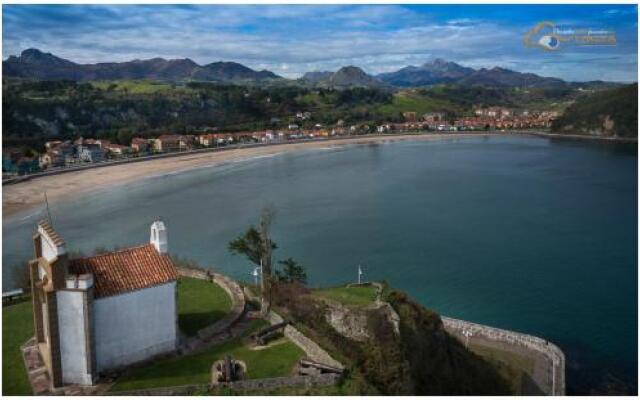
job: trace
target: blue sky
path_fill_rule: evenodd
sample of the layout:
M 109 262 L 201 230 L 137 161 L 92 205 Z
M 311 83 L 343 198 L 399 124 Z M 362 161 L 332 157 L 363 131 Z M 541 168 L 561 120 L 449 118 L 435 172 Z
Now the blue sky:
M 356 65 L 373 74 L 395 70 L 408 65 L 419 65 L 436 58 L 442 58 L 475 68 L 497 66 L 575 81 L 602 79 L 612 81 L 637 81 L 637 6 L 631 5 L 334 5 L 117 5 L 3 5 L 3 59 L 32 47 L 81 63 L 123 61 L 156 57 L 173 58 L 190 58 L 201 64 L 222 60 L 240 62 L 254 69 L 268 69 L 287 77 L 296 77 L 307 71 L 334 70 L 345 65 Z M 536 24 L 546 20 L 565 27 L 616 30 L 617 46 L 579 46 L 568 43 L 555 53 L 523 46 L 523 35 Z

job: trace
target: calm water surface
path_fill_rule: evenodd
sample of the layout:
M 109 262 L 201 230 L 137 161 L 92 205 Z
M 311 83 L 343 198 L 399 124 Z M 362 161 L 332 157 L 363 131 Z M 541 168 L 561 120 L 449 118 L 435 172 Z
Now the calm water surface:
M 613 386 L 637 391 L 637 151 L 624 147 L 573 141 L 552 142 L 541 138 L 477 138 L 351 146 L 278 155 L 146 180 L 67 202 L 50 205 L 54 224 L 72 249 L 90 252 L 98 246 L 126 246 L 147 241 L 150 222 L 160 215 L 168 225 L 170 251 L 248 281 L 251 267 L 242 257 L 229 255 L 226 243 L 258 220 L 261 207 L 272 203 L 278 210 L 273 234 L 278 244 L 276 258 L 294 257 L 307 267 L 311 285 L 335 285 L 356 279 L 357 265 L 363 263 L 366 279 L 385 280 L 411 294 L 421 303 L 445 315 L 538 335 L 558 343 L 568 356 L 568 391 L 583 394 Z M 3 289 L 10 288 L 16 265 L 30 257 L 32 232 L 39 215 L 12 218 L 3 224 Z

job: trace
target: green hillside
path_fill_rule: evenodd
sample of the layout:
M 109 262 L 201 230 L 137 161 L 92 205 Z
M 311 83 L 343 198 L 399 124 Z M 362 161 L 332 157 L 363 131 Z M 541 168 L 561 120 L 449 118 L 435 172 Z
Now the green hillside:
M 450 85 L 440 85 L 424 88 L 392 91 L 387 88 L 351 87 L 342 90 L 289 85 L 252 86 L 193 81 L 179 83 L 157 80 L 103 80 L 86 82 L 66 81 L 37 81 L 11 78 L 3 80 L 3 146 L 43 151 L 45 141 L 74 139 L 80 136 L 108 139 L 113 142 L 128 145 L 131 137 L 155 137 L 164 133 L 195 134 L 209 127 L 216 127 L 222 131 L 238 131 L 287 128 L 288 124 L 294 123 L 306 129 L 317 125 L 332 126 L 341 119 L 346 125 L 365 124 L 374 125 L 389 122 L 403 122 L 403 112 L 415 112 L 418 116 L 430 112 L 444 112 L 452 118 L 472 113 L 475 107 L 502 106 L 518 109 L 541 110 L 562 110 L 579 96 L 580 90 L 568 88 L 520 88 Z M 297 118 L 295 114 L 307 111 L 311 114 L 303 119 Z
M 553 123 L 552 130 L 557 133 L 566 133 L 610 137 L 638 138 L 638 85 L 636 83 L 619 88 L 599 92 L 579 98 L 575 103 L 568 107 L 562 116 Z

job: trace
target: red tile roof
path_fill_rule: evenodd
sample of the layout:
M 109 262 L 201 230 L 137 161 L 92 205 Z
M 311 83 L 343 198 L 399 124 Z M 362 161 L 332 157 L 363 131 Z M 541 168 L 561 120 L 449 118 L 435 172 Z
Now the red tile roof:
M 169 256 L 160 254 L 150 243 L 142 246 L 125 249 L 91 257 L 69 260 L 69 273 L 74 274 L 92 273 L 94 277 L 94 293 L 97 298 L 106 297 L 159 285 L 177 280 L 178 275 L 175 267 Z

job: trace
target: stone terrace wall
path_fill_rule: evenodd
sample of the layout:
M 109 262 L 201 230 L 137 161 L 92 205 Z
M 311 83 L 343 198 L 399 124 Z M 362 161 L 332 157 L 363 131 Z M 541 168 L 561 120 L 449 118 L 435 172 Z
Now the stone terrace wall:
M 198 331 L 197 336 L 201 339 L 206 339 L 225 331 L 240 319 L 244 313 L 246 305 L 245 299 L 242 288 L 236 282 L 225 276 L 211 271 L 209 277 L 205 271 L 186 268 L 177 268 L 180 275 L 197 279 L 208 280 L 211 276 L 214 282 L 220 286 L 230 296 L 232 303 L 231 311 L 221 319 L 210 325 Z
M 203 393 L 207 391 L 209 386 L 205 384 L 199 385 L 191 385 L 168 387 L 154 388 L 134 390 L 126 391 L 108 392 L 104 395 L 113 396 L 165 396 L 192 395 L 196 393 Z
M 336 385 L 341 378 L 341 374 L 329 373 L 313 376 L 297 376 L 244 380 L 227 383 L 221 383 L 219 387 L 228 387 L 234 389 L 252 390 L 271 389 L 282 387 L 295 387 L 299 386 L 306 387 Z
M 215 387 L 225 387 L 240 390 L 263 390 L 274 389 L 282 387 L 309 387 L 334 385 L 338 383 L 341 378 L 340 374 L 329 373 L 315 376 L 297 376 L 244 380 L 227 383 L 220 383 Z M 120 396 L 162 396 L 191 395 L 195 393 L 203 393 L 209 390 L 213 386 L 204 384 L 198 385 L 191 385 L 123 391 L 106 393 L 107 395 Z
M 317 344 L 291 325 L 287 325 L 284 331 L 284 335 L 292 342 L 302 349 L 311 360 L 324 364 L 340 368 L 345 368 L 341 363 L 334 359 L 323 349 Z M 285 321 L 282 317 L 271 310 L 267 317 L 267 318 L 271 324 L 275 324 Z
M 480 336 L 493 341 L 508 343 L 514 345 L 519 345 L 524 347 L 541 353 L 552 362 L 555 382 L 555 392 L 551 395 L 565 395 L 565 357 L 563 352 L 555 344 L 535 336 L 488 326 L 451 318 L 441 317 L 446 330 L 461 337 L 463 331 L 468 330 L 472 332 L 474 336 Z

